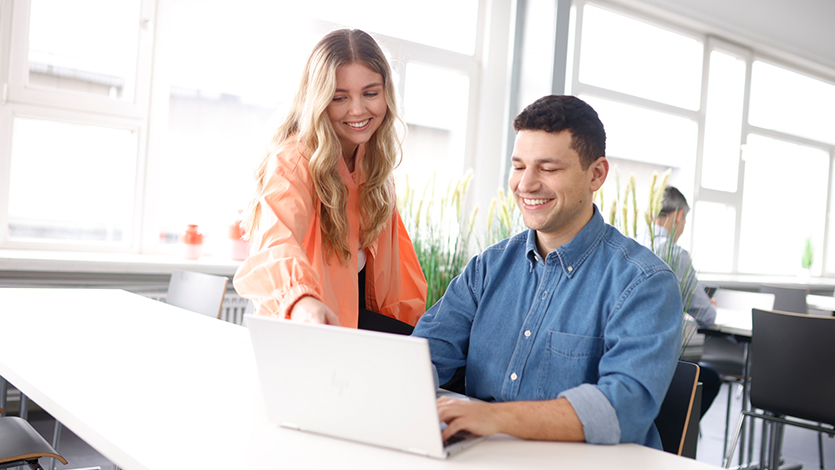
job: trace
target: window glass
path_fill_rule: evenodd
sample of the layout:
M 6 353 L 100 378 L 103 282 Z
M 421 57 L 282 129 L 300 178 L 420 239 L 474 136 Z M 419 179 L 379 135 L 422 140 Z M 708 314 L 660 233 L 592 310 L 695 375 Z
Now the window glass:
M 712 51 L 710 55 L 710 65 L 705 126 L 705 141 L 702 162 L 701 185 L 706 188 L 735 193 L 737 189 L 744 99 L 746 64 L 744 60 L 719 51 Z
M 393 2 L 389 0 L 365 0 L 359 3 L 334 0 L 320 0 L 315 2 L 304 2 L 302 8 L 308 15 L 341 25 L 347 25 L 365 30 L 469 55 L 474 54 L 475 48 L 478 12 L 478 0 L 424 0 L 420 2 Z
M 828 231 L 829 236 L 827 242 L 826 274 L 830 275 L 835 273 L 835 216 L 832 215 L 835 213 L 835 191 L 832 191 L 832 198 L 830 201 L 830 212 L 826 215 L 829 222 Z M 820 255 L 823 251 L 823 245 L 813 245 L 812 248 L 815 255 Z M 835 166 L 833 166 L 831 170 L 830 181 L 831 182 L 835 181 Z M 812 268 L 815 272 L 819 272 L 820 267 L 813 264 Z
M 693 226 L 693 240 L 691 253 L 695 269 L 700 272 L 731 272 L 733 262 L 736 219 L 736 209 L 732 206 L 714 202 L 697 201 L 691 215 Z
M 695 39 L 587 4 L 583 10 L 582 32 L 579 71 L 579 80 L 584 83 L 625 93 L 691 110 L 698 110 L 700 105 L 701 75 L 703 56 L 703 44 Z
M 801 269 L 801 262 L 806 239 L 810 238 L 814 246 L 822 246 L 826 211 L 827 183 L 829 172 L 829 154 L 820 149 L 786 142 L 758 135 L 749 135 L 744 152 L 745 169 L 743 202 L 740 239 L 739 270 L 747 273 L 790 275 L 798 273 Z M 820 255 L 816 254 L 816 265 L 820 266 Z
M 403 112 L 404 118 L 409 126 L 409 132 L 404 148 L 403 160 L 398 170 L 398 175 L 409 175 L 410 186 L 420 192 L 434 174 L 439 196 L 448 183 L 461 177 L 463 173 L 464 155 L 469 93 L 469 80 L 467 76 L 457 71 L 418 63 L 409 62 L 406 69 Z
M 140 0 L 78 0 L 70 2 L 63 0 L 31 0 L 29 35 L 29 84 L 39 86 L 107 96 L 113 99 L 133 101 L 135 96 L 137 55 L 140 26 Z
M 135 132 L 129 130 L 19 117 L 13 120 L 12 146 L 9 194 L 9 238 L 16 240 L 39 240 L 126 243 L 130 242 L 134 204 L 135 178 L 138 140 Z
M 525 27 L 522 32 L 523 36 L 520 62 L 518 96 L 517 102 L 519 109 L 510 110 L 515 117 L 523 108 L 541 97 L 552 93 L 554 65 L 552 60 L 543 60 L 543 57 L 554 57 L 554 44 L 556 9 L 556 2 L 548 1 L 531 1 L 526 3 L 525 12 Z
M 752 125 L 775 130 L 832 144 L 835 144 L 835 85 L 760 61 L 754 61 L 752 71 L 751 91 L 749 115 L 749 121 Z
M 697 123 L 689 119 L 657 111 L 585 95 L 579 96 L 594 108 L 605 127 L 607 139 L 606 154 L 610 156 L 671 167 L 680 167 L 695 160 L 698 131 Z
M 254 190 L 254 171 L 264 154 L 272 131 L 278 126 L 298 84 L 304 62 L 320 35 L 312 33 L 305 22 L 281 14 L 280 3 L 241 2 L 231 13 L 226 2 L 218 1 L 194 2 L 182 0 L 169 5 L 168 28 L 161 32 L 157 54 L 160 73 L 154 86 L 165 90 L 167 110 L 159 119 L 167 124 L 158 128 L 154 137 L 160 141 L 158 198 L 155 210 L 161 242 L 174 244 L 187 224 L 197 224 L 204 236 L 205 253 L 210 254 L 226 241 L 228 225 L 247 204 Z

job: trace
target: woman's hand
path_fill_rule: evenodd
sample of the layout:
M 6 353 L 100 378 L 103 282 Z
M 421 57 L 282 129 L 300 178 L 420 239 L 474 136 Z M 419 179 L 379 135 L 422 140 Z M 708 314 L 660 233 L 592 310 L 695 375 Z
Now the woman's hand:
M 328 324 L 338 326 L 340 325 L 338 318 L 334 312 L 326 305 L 322 302 L 315 298 L 310 296 L 304 296 L 295 303 L 291 310 L 290 318 L 294 320 L 309 323 Z

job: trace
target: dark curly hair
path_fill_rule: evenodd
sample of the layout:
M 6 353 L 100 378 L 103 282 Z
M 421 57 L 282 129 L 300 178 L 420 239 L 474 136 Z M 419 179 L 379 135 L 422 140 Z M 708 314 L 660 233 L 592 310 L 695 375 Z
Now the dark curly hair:
M 564 95 L 548 95 L 537 100 L 525 108 L 513 121 L 513 127 L 516 132 L 523 130 L 540 130 L 552 133 L 557 133 L 567 130 L 572 134 L 571 147 L 580 155 L 580 162 L 584 170 L 600 157 L 605 156 L 605 146 L 606 136 L 604 127 L 595 110 L 584 101 L 574 96 Z

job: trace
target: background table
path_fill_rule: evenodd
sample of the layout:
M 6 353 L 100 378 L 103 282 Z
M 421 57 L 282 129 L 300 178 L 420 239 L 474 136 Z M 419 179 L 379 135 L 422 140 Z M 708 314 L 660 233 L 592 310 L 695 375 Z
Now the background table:
M 715 468 L 706 464 L 637 445 L 597 446 L 582 444 L 522 441 L 508 436 L 494 436 L 445 461 L 279 428 L 267 422 L 248 333 L 244 328 L 118 290 L 66 289 L 0 289 L 0 374 L 118 466 L 126 470 L 181 468 L 217 469 L 342 468 L 392 468 L 415 469 L 458 468 L 489 469 L 512 468 L 566 468 L 671 469 L 693 470 Z

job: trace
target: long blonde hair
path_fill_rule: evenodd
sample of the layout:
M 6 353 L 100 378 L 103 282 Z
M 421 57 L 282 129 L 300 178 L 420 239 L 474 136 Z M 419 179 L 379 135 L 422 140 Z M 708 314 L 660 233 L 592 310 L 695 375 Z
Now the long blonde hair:
M 343 265 L 352 257 L 346 240 L 349 229 L 347 213 L 347 189 L 338 171 L 339 160 L 342 156 L 341 144 L 327 115 L 327 108 L 333 98 L 336 88 L 336 72 L 339 66 L 356 62 L 368 67 L 383 77 L 387 111 L 380 126 L 367 143 L 365 155 L 361 160 L 361 171 L 366 181 L 360 185 L 359 207 L 360 211 L 360 249 L 366 248 L 374 242 L 391 216 L 396 204 L 392 172 L 398 163 L 401 154 L 403 121 L 397 112 L 396 97 L 390 66 L 382 50 L 370 35 L 360 30 L 340 29 L 326 34 L 314 48 L 304 68 L 301 83 L 284 122 L 273 134 L 270 147 L 256 171 L 256 193 L 243 217 L 242 225 L 250 238 L 258 229 L 262 209 L 260 200 L 271 158 L 280 146 L 292 136 L 296 135 L 310 157 L 309 168 L 317 195 L 321 202 L 319 209 L 327 261 L 334 254 Z

